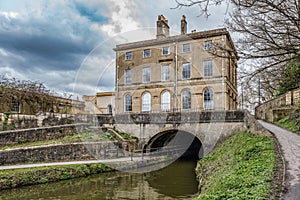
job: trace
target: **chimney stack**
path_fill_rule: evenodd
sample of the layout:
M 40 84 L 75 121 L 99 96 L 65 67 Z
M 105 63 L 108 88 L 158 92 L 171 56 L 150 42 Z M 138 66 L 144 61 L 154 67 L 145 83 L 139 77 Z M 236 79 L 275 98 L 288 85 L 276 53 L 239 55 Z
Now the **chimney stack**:
M 183 15 L 181 21 L 181 35 L 183 35 L 187 33 L 187 23 L 185 15 Z
M 157 26 L 157 39 L 165 38 L 169 36 L 169 30 L 168 21 L 163 15 L 159 15 L 158 17 Z

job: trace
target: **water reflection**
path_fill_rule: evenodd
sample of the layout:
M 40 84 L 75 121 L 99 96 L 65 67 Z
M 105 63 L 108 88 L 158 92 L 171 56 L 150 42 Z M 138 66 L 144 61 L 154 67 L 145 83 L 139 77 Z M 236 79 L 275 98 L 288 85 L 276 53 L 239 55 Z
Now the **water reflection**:
M 70 200 L 76 199 L 80 200 L 87 199 L 113 199 L 134 200 L 139 199 L 141 200 L 156 199 L 170 200 L 175 199 L 191 199 L 197 194 L 197 184 L 194 171 L 196 162 L 186 161 L 176 161 L 171 165 L 163 169 L 157 171 L 141 174 L 132 174 L 119 172 L 100 174 L 86 178 L 76 179 L 55 183 L 27 187 L 5 191 L 1 191 L 0 195 L 0 199 L 7 200 L 17 199 L 28 200 L 34 199 L 47 200 L 53 199 Z

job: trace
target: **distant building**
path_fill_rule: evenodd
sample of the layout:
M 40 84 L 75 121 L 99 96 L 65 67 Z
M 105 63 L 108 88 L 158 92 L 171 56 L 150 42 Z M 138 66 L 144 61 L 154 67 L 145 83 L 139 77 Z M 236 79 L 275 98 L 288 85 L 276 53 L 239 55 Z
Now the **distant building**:
M 116 55 L 116 80 L 115 103 L 115 110 L 116 114 L 128 113 L 153 112 L 188 111 L 213 110 L 237 110 L 237 55 L 231 38 L 229 32 L 225 29 L 219 29 L 199 32 L 193 31 L 187 34 L 187 22 L 185 16 L 182 16 L 181 25 L 181 35 L 169 36 L 169 28 L 168 21 L 163 15 L 159 15 L 157 22 L 157 34 L 155 39 L 117 45 L 115 49 Z M 107 103 L 100 103 L 96 105 L 100 107 L 105 107 Z M 213 50 L 220 53 L 218 57 L 212 53 Z M 224 50 L 220 50 L 217 46 L 221 46 Z
M 53 113 L 70 114 L 74 114 L 83 113 L 84 109 L 84 102 L 55 96 L 48 94 L 36 92 L 26 91 L 19 90 L 11 88 L 0 87 L 0 97 L 1 101 L 0 108 L 0 113 L 11 113 L 29 115 L 35 115 L 39 113 L 44 113 L 48 112 Z
M 115 93 L 113 92 L 100 92 L 93 96 L 83 96 L 83 99 L 85 103 L 85 113 L 94 114 L 112 114 L 114 113 L 115 99 Z

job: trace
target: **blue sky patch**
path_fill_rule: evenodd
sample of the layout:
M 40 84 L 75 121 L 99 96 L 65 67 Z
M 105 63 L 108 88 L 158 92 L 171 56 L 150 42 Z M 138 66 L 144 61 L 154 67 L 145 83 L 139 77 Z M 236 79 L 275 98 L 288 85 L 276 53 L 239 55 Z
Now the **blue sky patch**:
M 108 23 L 108 18 L 107 18 L 100 14 L 99 9 L 95 8 L 91 8 L 81 4 L 75 4 L 77 11 L 83 16 L 87 18 L 92 22 L 96 22 L 102 24 Z

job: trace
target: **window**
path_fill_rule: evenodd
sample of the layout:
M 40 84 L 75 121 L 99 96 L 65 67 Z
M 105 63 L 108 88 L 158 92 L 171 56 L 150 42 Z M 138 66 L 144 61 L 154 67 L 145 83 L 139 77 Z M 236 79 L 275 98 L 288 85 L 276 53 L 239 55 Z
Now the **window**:
M 151 96 L 149 92 L 147 92 L 143 94 L 142 97 L 142 111 L 145 112 L 149 112 L 151 109 Z
M 214 108 L 214 104 L 213 95 L 214 97 L 213 90 L 209 88 L 205 90 L 204 93 L 204 108 L 205 110 L 212 109 Z
M 204 42 L 204 49 L 206 50 L 210 50 L 212 47 L 212 40 L 208 40 Z
M 213 65 L 212 60 L 206 60 L 208 61 L 204 61 L 204 77 L 209 77 L 213 76 Z
M 146 83 L 150 82 L 150 67 L 144 67 L 143 70 L 143 74 L 142 72 L 143 78 L 143 82 Z
M 112 114 L 112 105 L 109 104 L 107 107 L 107 114 Z
M 170 93 L 168 91 L 164 91 L 161 96 L 161 110 L 164 111 L 170 111 Z
M 191 109 L 191 92 L 188 90 L 184 90 L 181 95 L 182 101 L 182 108 L 183 110 L 187 109 Z
M 189 79 L 190 77 L 190 63 L 186 63 L 182 64 L 182 79 Z
M 132 82 L 132 73 L 131 69 L 126 69 L 125 72 L 125 84 L 131 84 Z
M 161 78 L 162 81 L 168 81 L 170 78 L 170 69 L 169 65 L 162 65 L 162 69 Z
M 162 55 L 169 55 L 170 53 L 170 47 L 163 47 L 162 50 Z
M 132 52 L 126 52 L 125 55 L 125 60 L 132 60 Z
M 131 112 L 132 110 L 132 96 L 130 94 L 126 94 L 124 98 L 124 111 L 127 112 Z
M 16 100 L 13 100 L 12 103 L 11 112 L 16 113 L 20 113 L 20 102 Z
M 190 44 L 183 44 L 183 47 L 182 52 L 190 52 Z
M 151 50 L 149 49 L 145 49 L 143 52 L 143 58 L 147 58 L 151 57 Z

